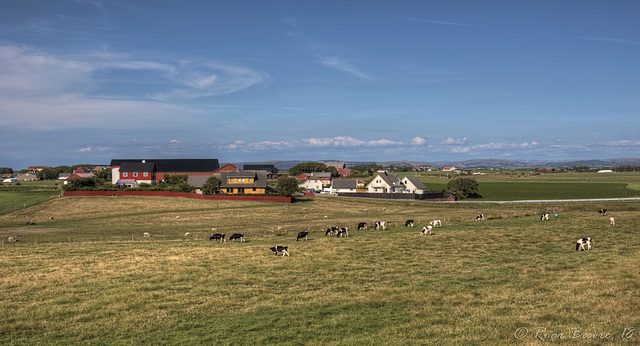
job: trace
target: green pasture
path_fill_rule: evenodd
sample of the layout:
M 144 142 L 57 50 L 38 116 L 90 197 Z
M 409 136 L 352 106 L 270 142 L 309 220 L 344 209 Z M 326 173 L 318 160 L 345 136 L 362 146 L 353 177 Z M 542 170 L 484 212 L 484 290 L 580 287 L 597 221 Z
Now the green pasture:
M 566 199 L 615 198 L 640 197 L 640 175 L 636 173 L 619 173 L 608 175 L 593 173 L 559 173 L 535 176 L 530 176 L 499 174 L 495 174 L 483 176 L 464 176 L 478 181 L 481 198 L 476 200 L 496 201 L 523 200 Z M 448 177 L 422 174 L 417 176 L 429 190 L 438 192 L 444 190 L 449 181 Z
M 35 191 L 23 189 L 18 190 L 0 189 L 0 215 L 1 215 L 35 205 L 47 201 L 52 198 L 59 196 L 61 192 L 58 190 L 51 190 Z
M 640 320 L 636 307 L 640 305 L 640 242 L 637 236 L 640 217 L 640 203 L 533 204 L 512 206 L 490 205 L 430 205 L 408 202 L 362 201 L 315 197 L 289 205 L 269 203 L 211 201 L 170 198 L 128 197 L 62 197 L 0 215 L 0 343 L 8 345 L 41 344 L 325 344 L 335 345 L 386 344 L 533 344 L 549 342 L 588 344 L 638 344 Z M 223 233 L 245 232 L 248 242 L 214 243 L 208 240 L 212 227 Z M 354 231 L 356 223 L 383 220 L 390 222 L 389 230 Z M 349 238 L 326 237 L 322 230 L 329 226 L 350 226 Z M 594 237 L 593 251 L 575 252 L 575 240 L 587 236 Z M 420 236 L 420 227 L 435 219 L 442 219 L 445 227 L 433 229 L 433 236 Z M 538 213 L 549 206 L 559 211 L 559 217 L 539 222 Z M 292 256 L 276 258 L 268 247 L 287 244 Z M 617 222 L 615 228 L 595 211 L 606 207 Z M 300 230 L 310 231 L 309 240 L 296 242 L 295 235 Z M 484 213 L 491 220 L 472 222 L 477 213 Z M 418 227 L 402 227 L 407 218 L 415 219 Z M 37 224 L 33 227 L 21 223 L 27 216 Z M 19 235 L 17 243 L 6 243 L 9 235 Z M 144 239 L 141 233 L 150 231 L 152 238 Z M 185 231 L 195 236 L 186 239 Z

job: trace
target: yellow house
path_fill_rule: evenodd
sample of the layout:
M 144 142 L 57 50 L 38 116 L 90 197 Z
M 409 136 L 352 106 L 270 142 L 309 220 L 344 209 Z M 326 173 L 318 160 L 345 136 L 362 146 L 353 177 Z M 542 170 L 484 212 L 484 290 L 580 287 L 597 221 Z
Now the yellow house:
M 227 194 L 265 194 L 267 186 L 267 172 L 263 171 L 223 171 L 219 173 L 221 182 L 220 188 L 221 192 Z

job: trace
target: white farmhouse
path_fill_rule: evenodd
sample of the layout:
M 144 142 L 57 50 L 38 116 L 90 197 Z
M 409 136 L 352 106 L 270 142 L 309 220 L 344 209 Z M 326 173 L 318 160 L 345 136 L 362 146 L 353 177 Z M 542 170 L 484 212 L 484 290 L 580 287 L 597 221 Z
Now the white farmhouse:
M 404 191 L 404 187 L 401 183 L 398 175 L 384 173 L 386 174 L 380 174 L 375 177 L 369 183 L 366 187 L 369 193 L 400 193 Z
M 417 177 L 413 176 L 405 176 L 401 181 L 401 183 L 404 187 L 404 192 L 408 193 L 423 194 L 428 192 L 427 188 Z
M 348 192 L 357 192 L 358 184 L 358 180 L 356 179 L 334 179 L 332 182 L 332 188 L 331 186 L 332 191 L 337 192 L 335 193 Z
M 310 177 L 302 183 L 298 185 L 300 187 L 308 191 L 322 191 L 323 187 L 323 181 L 319 178 L 313 175 Z

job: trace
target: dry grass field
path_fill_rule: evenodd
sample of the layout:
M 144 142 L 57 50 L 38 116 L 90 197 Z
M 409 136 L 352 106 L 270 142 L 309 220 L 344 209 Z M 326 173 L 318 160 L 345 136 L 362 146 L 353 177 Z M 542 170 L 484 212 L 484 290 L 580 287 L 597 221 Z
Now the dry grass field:
M 590 344 L 639 343 L 640 274 L 639 203 L 538 205 L 459 205 L 357 200 L 317 197 L 289 205 L 265 203 L 138 197 L 65 197 L 0 216 L 0 317 L 0 344 L 10 344 L 419 344 L 540 343 L 549 341 Z M 248 242 L 213 243 L 207 240 L 213 226 L 225 234 L 245 233 Z M 384 220 L 392 224 L 387 231 L 355 231 L 356 223 Z M 419 229 L 433 219 L 444 220 L 444 228 L 435 228 L 433 236 L 420 236 Z M 323 230 L 330 226 L 350 227 L 348 238 L 326 237 Z M 594 237 L 593 251 L 575 252 L 575 241 L 584 236 Z M 291 257 L 275 257 L 268 248 L 275 245 L 289 245 Z M 556 209 L 559 216 L 543 222 L 537 216 L 542 209 Z M 604 207 L 617 219 L 615 228 L 595 211 Z M 309 241 L 295 241 L 296 232 L 310 231 Z M 472 218 L 481 212 L 491 220 L 476 222 Z M 415 228 L 403 227 L 406 218 L 416 220 Z M 6 237 L 17 235 L 19 242 L 9 244 Z M 144 239 L 142 233 L 151 232 L 152 238 Z M 184 232 L 199 236 L 185 239 Z

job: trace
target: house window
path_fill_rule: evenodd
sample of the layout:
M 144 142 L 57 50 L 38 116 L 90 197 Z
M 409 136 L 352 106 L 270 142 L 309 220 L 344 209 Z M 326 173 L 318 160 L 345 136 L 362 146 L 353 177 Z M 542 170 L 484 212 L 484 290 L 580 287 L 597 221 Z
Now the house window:
M 251 189 L 254 191 L 252 192 L 256 192 L 256 188 Z
M 144 172 L 143 175 L 144 177 L 148 177 L 149 176 L 148 172 Z
M 138 177 L 138 173 L 136 172 L 134 172 L 133 175 L 134 177 Z
M 244 183 L 245 182 L 245 178 L 241 178 L 243 179 L 240 181 Z
M 123 172 L 123 177 L 128 177 L 128 172 Z

